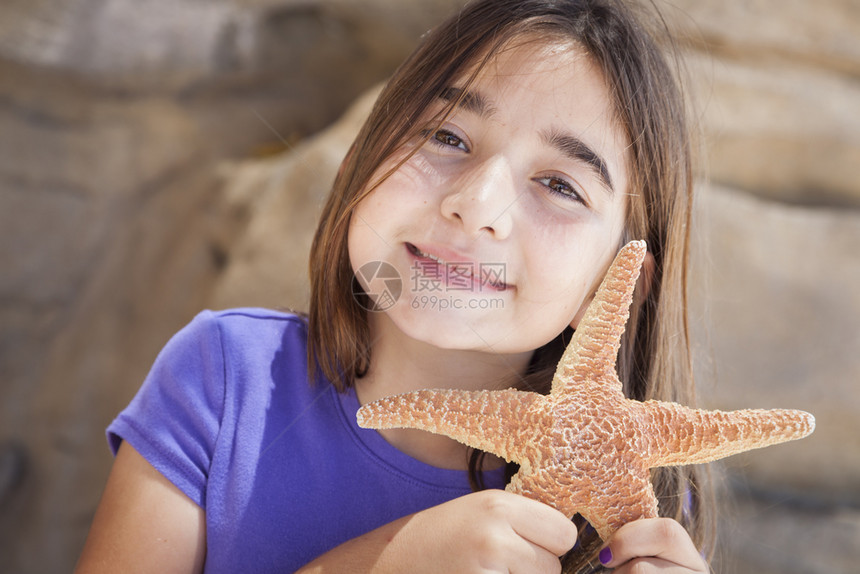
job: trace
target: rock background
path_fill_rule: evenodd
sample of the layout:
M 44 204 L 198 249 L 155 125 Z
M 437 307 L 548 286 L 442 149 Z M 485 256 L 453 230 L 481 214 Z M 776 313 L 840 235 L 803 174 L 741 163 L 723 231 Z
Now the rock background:
M 237 305 L 305 307 L 307 247 L 320 201 L 374 93 L 365 91 L 389 74 L 427 28 L 458 4 L 458 0 L 180 0 L 79 0 L 7 0 L 0 7 L 0 568 L 9 573 L 68 572 L 78 555 L 110 465 L 102 429 L 133 395 L 160 346 L 201 308 Z M 720 474 L 727 501 L 717 572 L 852 572 L 860 559 L 860 256 L 860 6 L 855 0 L 726 0 L 674 0 L 666 15 L 689 30 L 681 43 L 701 123 L 711 184 L 702 186 L 692 304 L 701 393 L 708 407 L 784 406 L 810 409 L 819 421 L 812 438 L 728 460 Z M 343 119 L 324 130 L 363 92 L 364 96 Z

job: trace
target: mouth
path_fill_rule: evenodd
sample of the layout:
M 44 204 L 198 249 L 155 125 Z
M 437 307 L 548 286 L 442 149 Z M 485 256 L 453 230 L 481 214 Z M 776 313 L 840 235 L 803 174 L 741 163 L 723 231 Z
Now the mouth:
M 444 283 L 450 290 L 503 291 L 513 287 L 505 281 L 505 263 L 481 263 L 456 256 L 449 256 L 450 261 L 437 254 L 425 251 L 413 244 L 406 242 L 407 251 L 417 260 L 418 265 L 416 269 L 431 280 Z

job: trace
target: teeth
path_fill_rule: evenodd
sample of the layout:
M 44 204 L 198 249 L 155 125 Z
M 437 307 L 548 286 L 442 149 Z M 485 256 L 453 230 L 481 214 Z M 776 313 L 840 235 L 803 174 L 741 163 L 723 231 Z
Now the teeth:
M 442 264 L 449 265 L 446 261 L 436 256 L 422 251 L 413 245 L 412 247 L 414 252 L 418 255 L 422 257 L 427 258 Z
M 446 264 L 448 263 L 432 254 L 427 254 L 422 252 L 421 254 L 425 257 L 435 261 L 439 263 L 443 263 Z

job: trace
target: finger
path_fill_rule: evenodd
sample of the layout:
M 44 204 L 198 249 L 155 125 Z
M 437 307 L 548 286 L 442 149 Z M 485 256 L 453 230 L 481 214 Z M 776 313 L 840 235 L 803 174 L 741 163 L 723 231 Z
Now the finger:
M 639 520 L 626 524 L 615 533 L 608 544 L 599 554 L 599 559 L 605 566 L 616 568 L 633 559 L 647 557 L 657 558 L 666 563 L 673 564 L 696 571 L 707 572 L 707 565 L 684 528 L 677 521 L 665 518 Z
M 562 568 L 560 558 L 541 546 L 520 538 L 522 544 L 510 547 L 511 553 L 507 561 L 508 571 L 512 574 L 561 574 Z
M 663 574 L 675 572 L 689 572 L 688 569 L 678 566 L 656 558 L 638 558 L 629 561 L 620 567 L 613 570 L 613 574 L 630 574 L 635 572 L 637 574 L 646 574 L 651 572 Z
M 578 532 L 576 527 L 570 519 L 557 510 L 545 504 L 517 495 L 513 495 L 519 499 L 516 504 L 518 509 L 516 518 L 511 520 L 511 524 L 517 534 L 526 540 L 539 546 L 557 557 L 562 555 L 572 548 L 576 542 Z

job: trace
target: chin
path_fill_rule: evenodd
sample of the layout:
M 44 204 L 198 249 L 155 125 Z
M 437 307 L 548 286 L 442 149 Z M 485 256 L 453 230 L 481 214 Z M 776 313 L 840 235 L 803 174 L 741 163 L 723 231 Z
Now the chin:
M 403 307 L 391 309 L 387 312 L 390 319 L 403 335 L 441 349 L 454 350 L 487 350 L 488 344 L 492 345 L 493 341 L 487 340 L 483 333 L 494 331 L 484 326 L 487 322 L 485 318 L 476 314 L 453 310 L 411 309 L 405 300 Z

